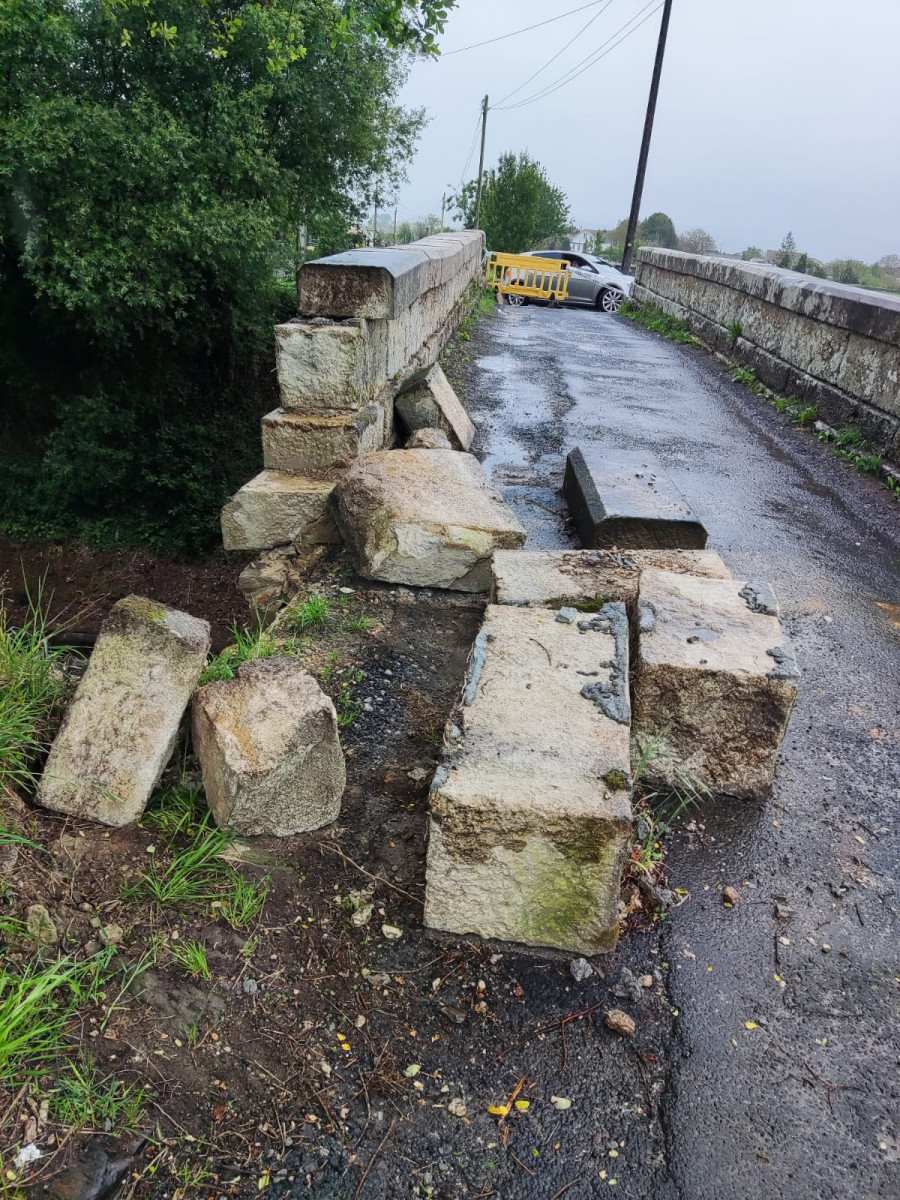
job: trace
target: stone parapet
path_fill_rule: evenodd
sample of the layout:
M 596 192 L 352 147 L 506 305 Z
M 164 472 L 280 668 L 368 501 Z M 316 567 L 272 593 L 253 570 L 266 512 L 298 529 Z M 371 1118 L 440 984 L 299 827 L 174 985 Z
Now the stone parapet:
M 688 326 L 716 348 L 753 368 L 761 381 L 773 389 L 816 405 L 829 423 L 857 425 L 876 447 L 894 459 L 900 452 L 900 297 L 830 282 L 772 266 L 654 248 L 641 249 L 632 299 L 655 304 L 687 322 Z

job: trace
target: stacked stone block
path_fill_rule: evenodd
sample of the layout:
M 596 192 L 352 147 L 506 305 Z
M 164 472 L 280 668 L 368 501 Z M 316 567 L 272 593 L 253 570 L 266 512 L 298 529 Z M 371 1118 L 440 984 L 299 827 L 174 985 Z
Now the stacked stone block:
M 276 363 L 281 405 L 262 420 L 263 471 L 241 489 L 222 510 L 222 531 L 226 550 L 266 550 L 292 545 L 301 551 L 339 538 L 328 501 L 336 482 L 356 458 L 394 445 L 393 399 L 396 392 L 413 372 L 433 362 L 451 333 L 464 293 L 480 270 L 484 236 L 475 230 L 430 236 L 407 247 L 372 248 L 348 252 L 306 264 L 298 274 L 298 317 L 275 328 Z

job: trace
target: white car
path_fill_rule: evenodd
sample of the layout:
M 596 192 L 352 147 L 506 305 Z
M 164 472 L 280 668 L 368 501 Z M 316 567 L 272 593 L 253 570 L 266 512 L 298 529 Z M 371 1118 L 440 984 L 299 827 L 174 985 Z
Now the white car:
M 630 295 L 634 279 L 593 255 L 557 250 L 526 251 L 526 256 L 544 258 L 558 261 L 564 260 L 570 263 L 570 278 L 566 302 L 593 307 L 608 313 L 616 313 L 622 302 Z M 517 295 L 507 295 L 507 301 L 512 304 L 522 304 L 527 302 L 525 297 Z

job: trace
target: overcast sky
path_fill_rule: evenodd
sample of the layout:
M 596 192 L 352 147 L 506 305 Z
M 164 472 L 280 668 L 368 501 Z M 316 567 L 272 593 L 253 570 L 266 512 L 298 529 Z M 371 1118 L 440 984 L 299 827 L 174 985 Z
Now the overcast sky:
M 819 258 L 854 257 L 870 261 L 900 249 L 900 0 L 674 0 L 641 216 L 660 209 L 670 214 L 678 230 L 701 226 L 714 235 L 722 249 L 776 248 L 790 228 L 799 248 Z M 643 10 L 647 0 L 606 0 L 533 31 L 478 49 L 448 53 L 578 8 L 587 0 L 458 0 L 443 38 L 441 60 L 414 64 L 402 98 L 407 105 L 425 107 L 432 118 L 400 195 L 400 220 L 439 211 L 442 191 L 457 185 L 472 143 L 483 94 L 497 104 L 575 37 L 573 44 L 506 103 L 527 99 L 565 74 Z M 568 196 L 573 224 L 612 228 L 628 211 L 660 16 L 657 11 L 619 46 L 553 94 L 522 107 L 489 113 L 486 166 L 505 150 L 529 150 Z M 464 177 L 477 173 L 477 144 Z

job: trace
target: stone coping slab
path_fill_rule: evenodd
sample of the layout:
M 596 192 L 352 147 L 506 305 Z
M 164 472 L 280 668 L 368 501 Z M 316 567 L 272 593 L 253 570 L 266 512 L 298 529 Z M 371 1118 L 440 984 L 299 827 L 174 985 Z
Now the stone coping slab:
M 438 428 L 450 437 L 454 448 L 469 451 L 474 440 L 475 428 L 453 388 L 439 364 L 435 363 L 415 373 L 404 383 L 394 400 L 395 410 L 408 430 L 413 433 L 423 429 Z
M 641 575 L 638 615 L 638 647 L 632 679 L 634 760 L 645 756 L 644 779 L 654 785 L 675 787 L 696 779 L 714 792 L 750 799 L 765 795 L 772 785 L 777 755 L 797 692 L 800 672 L 781 630 L 775 597 L 768 584 L 703 578 L 650 568 Z
M 339 536 L 328 501 L 335 486 L 335 472 L 318 476 L 303 476 L 270 470 L 264 470 L 239 489 L 223 508 L 221 515 L 223 543 L 226 550 L 263 550 L 294 543 L 302 548 L 339 541 Z
M 707 532 L 691 511 L 684 497 L 653 456 L 641 451 L 612 449 L 586 452 L 576 447 L 567 457 L 564 481 L 564 494 L 583 545 L 590 548 L 627 547 L 631 549 L 671 548 L 701 549 L 706 546 Z
M 279 408 L 262 417 L 263 468 L 278 472 L 299 475 L 328 468 L 335 465 L 348 465 L 353 458 L 381 449 L 385 443 L 385 411 L 380 405 L 374 404 L 356 412 L 331 414 L 314 413 L 304 414 Z
M 425 924 L 445 931 L 588 954 L 611 950 L 618 938 L 618 905 L 622 868 L 631 828 L 631 787 L 627 714 L 628 628 L 621 603 L 567 624 L 547 610 L 489 606 L 472 654 L 462 701 L 446 730 L 446 759 L 435 775 L 431 791 Z
M 625 550 L 620 552 L 604 550 L 509 551 L 497 550 L 493 557 L 493 602 L 506 605 L 539 605 L 557 609 L 566 605 L 595 607 L 611 600 L 622 600 L 632 611 L 637 601 L 641 572 L 651 567 L 712 578 L 728 579 L 732 575 L 716 550 Z

